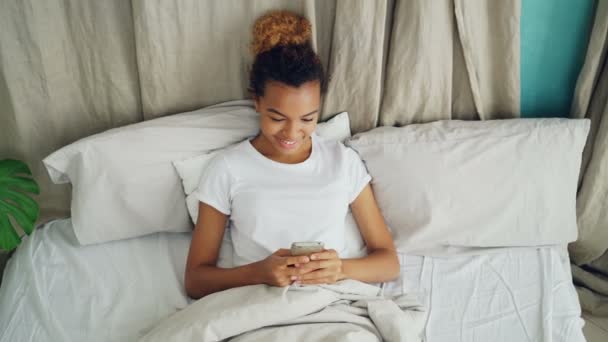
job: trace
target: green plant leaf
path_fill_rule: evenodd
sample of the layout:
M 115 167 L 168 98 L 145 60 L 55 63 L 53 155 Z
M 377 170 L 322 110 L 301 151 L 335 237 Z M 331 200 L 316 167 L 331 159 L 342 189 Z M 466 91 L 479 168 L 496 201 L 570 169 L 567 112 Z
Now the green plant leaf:
M 18 204 L 21 208 L 26 217 L 30 220 L 36 220 L 38 214 L 36 202 L 25 194 L 15 191 L 9 188 L 7 188 L 5 193 L 2 193 L 0 196 L 4 196 L 4 202 L 9 203 Z
M 31 172 L 27 165 L 21 161 L 9 159 L 0 160 L 0 249 L 9 251 L 17 247 L 21 240 L 10 218 L 28 235 L 33 231 L 33 228 L 39 214 L 39 207 L 35 200 L 34 200 L 26 194 L 39 194 L 39 188 L 35 180 L 24 176 L 32 176 Z
M 18 235 L 14 229 L 12 229 L 11 224 L 7 216 L 3 218 L 5 219 L 0 218 L 0 250 L 5 250 L 9 251 L 13 249 L 18 246 L 21 241 L 20 237 Z

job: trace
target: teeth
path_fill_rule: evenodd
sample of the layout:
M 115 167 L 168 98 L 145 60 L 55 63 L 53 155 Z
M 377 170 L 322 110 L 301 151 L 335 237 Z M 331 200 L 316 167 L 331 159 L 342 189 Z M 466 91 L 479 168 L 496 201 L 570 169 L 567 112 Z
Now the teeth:
M 281 142 L 288 145 L 291 145 L 295 144 L 295 141 L 293 141 L 281 140 Z

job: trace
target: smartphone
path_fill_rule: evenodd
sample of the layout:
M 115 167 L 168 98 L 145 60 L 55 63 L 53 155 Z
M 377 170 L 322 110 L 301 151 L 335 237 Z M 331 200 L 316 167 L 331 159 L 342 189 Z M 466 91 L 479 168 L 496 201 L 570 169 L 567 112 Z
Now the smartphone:
M 291 255 L 309 255 L 313 253 L 320 252 L 325 248 L 323 242 L 312 241 L 310 242 L 296 242 L 292 243 L 291 248 Z

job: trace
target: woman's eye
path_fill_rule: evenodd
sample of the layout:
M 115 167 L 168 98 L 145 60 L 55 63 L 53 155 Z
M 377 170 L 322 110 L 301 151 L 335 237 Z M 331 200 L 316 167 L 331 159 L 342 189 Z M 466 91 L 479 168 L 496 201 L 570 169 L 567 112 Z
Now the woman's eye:
M 307 122 L 311 122 L 315 119 L 303 119 L 301 120 Z
M 270 119 L 275 122 L 279 122 L 284 121 L 284 119 L 280 119 L 274 118 L 271 117 Z

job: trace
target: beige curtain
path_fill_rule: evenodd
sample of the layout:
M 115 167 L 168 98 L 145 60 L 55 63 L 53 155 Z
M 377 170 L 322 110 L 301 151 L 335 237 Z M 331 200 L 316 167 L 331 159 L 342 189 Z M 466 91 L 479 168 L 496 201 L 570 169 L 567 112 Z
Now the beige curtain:
M 445 1 L 406 1 L 398 2 L 394 12 L 394 19 L 380 119 L 380 125 L 400 125 L 446 119 L 488 119 L 520 116 L 520 83 L 519 76 L 520 64 L 519 21 L 520 1 L 499 1 L 457 0 L 453 2 Z
M 47 155 L 58 148 L 83 137 L 114 127 L 142 120 L 141 105 L 131 6 L 128 1 L 66 1 L 9 0 L 0 2 L 0 158 L 11 157 L 27 161 L 41 187 L 41 195 L 38 201 L 45 213 L 67 213 L 69 209 L 69 189 L 64 186 L 52 186 L 41 161 Z
M 221 102 L 246 97 L 247 75 L 251 59 L 248 49 L 251 25 L 256 17 L 271 9 L 289 9 L 308 16 L 314 27 L 314 43 L 332 78 L 323 107 L 323 118 L 344 109 L 350 113 L 354 133 L 382 125 L 398 125 L 452 118 L 463 119 L 515 117 L 519 115 L 519 39 L 520 1 L 468 0 L 206 0 L 163 1 L 159 0 L 75 0 L 67 1 L 3 0 L 0 5 L 0 156 L 22 159 L 28 162 L 41 186 L 40 202 L 44 217 L 69 213 L 69 188 L 51 184 L 41 162 L 42 158 L 58 148 L 78 139 L 110 128 Z
M 584 65 L 578 80 L 571 115 L 576 118 L 588 117 L 591 121 L 591 129 L 584 153 L 577 203 L 579 238 L 576 243 L 571 244 L 569 249 L 573 263 L 573 274 L 575 283 L 579 285 L 578 290 L 582 305 L 585 310 L 595 314 L 608 315 L 608 146 L 608 1 L 598 1 L 592 32 Z
M 382 125 L 401 125 L 447 119 L 484 119 L 518 117 L 520 112 L 520 1 L 463 0 L 357 1 L 337 1 L 329 67 L 332 79 L 324 108 L 326 114 L 346 110 L 351 114 L 353 133 L 360 132 Z

